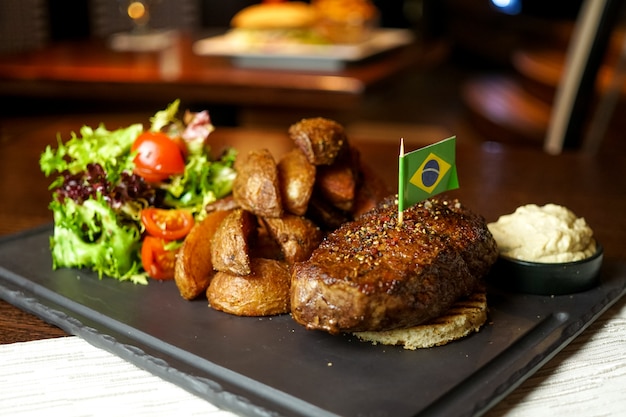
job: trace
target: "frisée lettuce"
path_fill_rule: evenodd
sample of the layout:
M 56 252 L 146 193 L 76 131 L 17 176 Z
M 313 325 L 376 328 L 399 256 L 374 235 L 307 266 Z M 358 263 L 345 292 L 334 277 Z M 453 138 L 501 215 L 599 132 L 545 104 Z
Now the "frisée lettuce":
M 73 132 L 69 141 L 63 143 L 60 137 L 57 137 L 58 145 L 56 150 L 48 146 L 40 158 L 40 168 L 47 177 L 56 172 L 68 171 L 73 174 L 86 170 L 88 164 L 100 164 L 109 175 L 118 175 L 122 172 L 132 170 L 132 159 L 130 153 L 130 149 L 135 139 L 143 130 L 143 126 L 139 124 L 134 124 L 128 127 L 110 131 L 106 129 L 101 123 L 96 129 L 84 125 L 80 130 L 80 136 Z
M 54 200 L 50 205 L 54 215 L 54 234 L 50 240 L 53 268 L 67 267 L 88 268 L 97 272 L 99 277 L 108 276 L 116 278 L 122 281 L 130 280 L 136 283 L 147 284 L 146 274 L 141 274 L 141 264 L 138 260 L 136 254 L 139 249 L 141 241 L 141 230 L 134 222 L 121 222 L 118 215 L 100 195 L 98 198 L 85 200 L 81 205 L 71 199 L 67 199 L 62 203 Z
M 147 284 L 147 274 L 143 271 L 140 254 L 144 229 L 140 219 L 141 210 L 150 207 L 187 209 L 199 220 L 205 215 L 205 205 L 231 193 L 235 173 L 233 166 L 236 154 L 235 149 L 229 149 L 216 160 L 211 157 L 207 139 L 213 128 L 207 112 L 185 114 L 185 121 L 177 118 L 179 101 L 177 100 L 151 118 L 150 130 L 163 132 L 174 138 L 181 138 L 186 142 L 185 172 L 156 183 L 146 181 L 135 172 L 133 142 L 145 130 L 141 123 L 110 131 L 102 124 L 95 128 L 84 126 L 65 143 L 58 137 L 56 149 L 48 146 L 40 156 L 40 168 L 45 175 L 54 178 L 49 188 L 52 192 L 52 200 L 49 207 L 53 213 L 54 227 L 50 242 L 53 268 L 86 268 L 95 271 L 100 278 L 107 276 L 122 281 L 129 281 L 139 284 Z

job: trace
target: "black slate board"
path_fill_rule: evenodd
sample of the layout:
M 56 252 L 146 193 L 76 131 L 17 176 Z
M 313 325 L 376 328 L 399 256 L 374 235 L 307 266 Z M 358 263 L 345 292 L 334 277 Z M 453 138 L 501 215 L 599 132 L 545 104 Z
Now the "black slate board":
M 0 297 L 13 304 L 89 341 L 226 409 L 249 416 L 387 416 L 480 415 L 500 400 L 565 346 L 626 292 L 626 263 L 604 261 L 599 286 L 583 293 L 555 297 L 515 294 L 489 287 L 489 322 L 480 332 L 442 347 L 414 351 L 362 342 L 350 335 L 336 336 L 304 330 L 287 315 L 269 318 L 241 318 L 210 310 L 205 300 L 189 302 L 180 297 L 173 282 L 152 282 L 146 287 L 99 278 L 90 272 L 67 269 L 52 271 L 48 245 L 51 226 L 0 239 Z

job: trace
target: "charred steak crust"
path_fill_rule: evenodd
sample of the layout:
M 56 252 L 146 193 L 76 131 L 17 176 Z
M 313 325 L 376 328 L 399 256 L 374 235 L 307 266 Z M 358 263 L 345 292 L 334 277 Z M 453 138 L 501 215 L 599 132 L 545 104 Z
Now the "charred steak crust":
M 443 197 L 427 200 L 405 210 L 402 224 L 398 227 L 397 204 L 396 196 L 391 196 L 373 210 L 329 234 L 308 260 L 294 265 L 292 276 L 291 304 L 293 319 L 310 329 L 324 330 L 331 333 L 387 330 L 416 326 L 442 314 L 457 300 L 472 293 L 497 258 L 497 248 L 483 218 L 462 206 L 458 200 Z

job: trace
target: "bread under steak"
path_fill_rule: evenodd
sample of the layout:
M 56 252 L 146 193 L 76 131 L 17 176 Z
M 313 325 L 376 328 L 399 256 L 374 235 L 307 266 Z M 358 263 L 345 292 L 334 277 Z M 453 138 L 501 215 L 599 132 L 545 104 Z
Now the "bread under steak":
M 497 258 L 497 246 L 482 217 L 466 208 L 457 200 L 444 197 L 426 200 L 404 211 L 402 224 L 398 224 L 397 199 L 392 195 L 373 210 L 342 226 L 328 235 L 307 261 L 295 264 L 292 272 L 291 299 L 292 317 L 299 323 L 310 329 L 322 330 L 334 334 L 345 332 L 380 332 L 419 326 L 445 314 L 456 303 L 481 289 L 483 278 Z
M 423 324 L 407 328 L 382 331 L 367 331 L 354 333 L 360 340 L 372 342 L 373 344 L 400 345 L 406 349 L 413 350 L 420 348 L 427 348 L 444 345 L 452 341 L 462 338 L 480 330 L 487 320 L 488 312 L 486 289 L 477 290 L 468 297 L 463 298 L 454 303 L 452 307 L 443 314 Z

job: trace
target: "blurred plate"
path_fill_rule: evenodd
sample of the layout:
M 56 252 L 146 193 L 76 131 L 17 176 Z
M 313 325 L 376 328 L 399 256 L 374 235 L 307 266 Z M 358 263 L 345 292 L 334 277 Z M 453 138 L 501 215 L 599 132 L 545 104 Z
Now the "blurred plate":
M 234 41 L 232 36 L 228 33 L 203 39 L 194 43 L 193 50 L 198 55 L 230 57 L 234 65 L 241 68 L 254 68 L 328 71 L 337 71 L 343 69 L 348 63 L 360 61 L 386 51 L 410 44 L 415 39 L 411 31 L 404 29 L 376 29 L 368 40 L 354 44 L 341 44 L 325 45 L 286 43 L 269 45 L 265 44 L 250 45 Z

